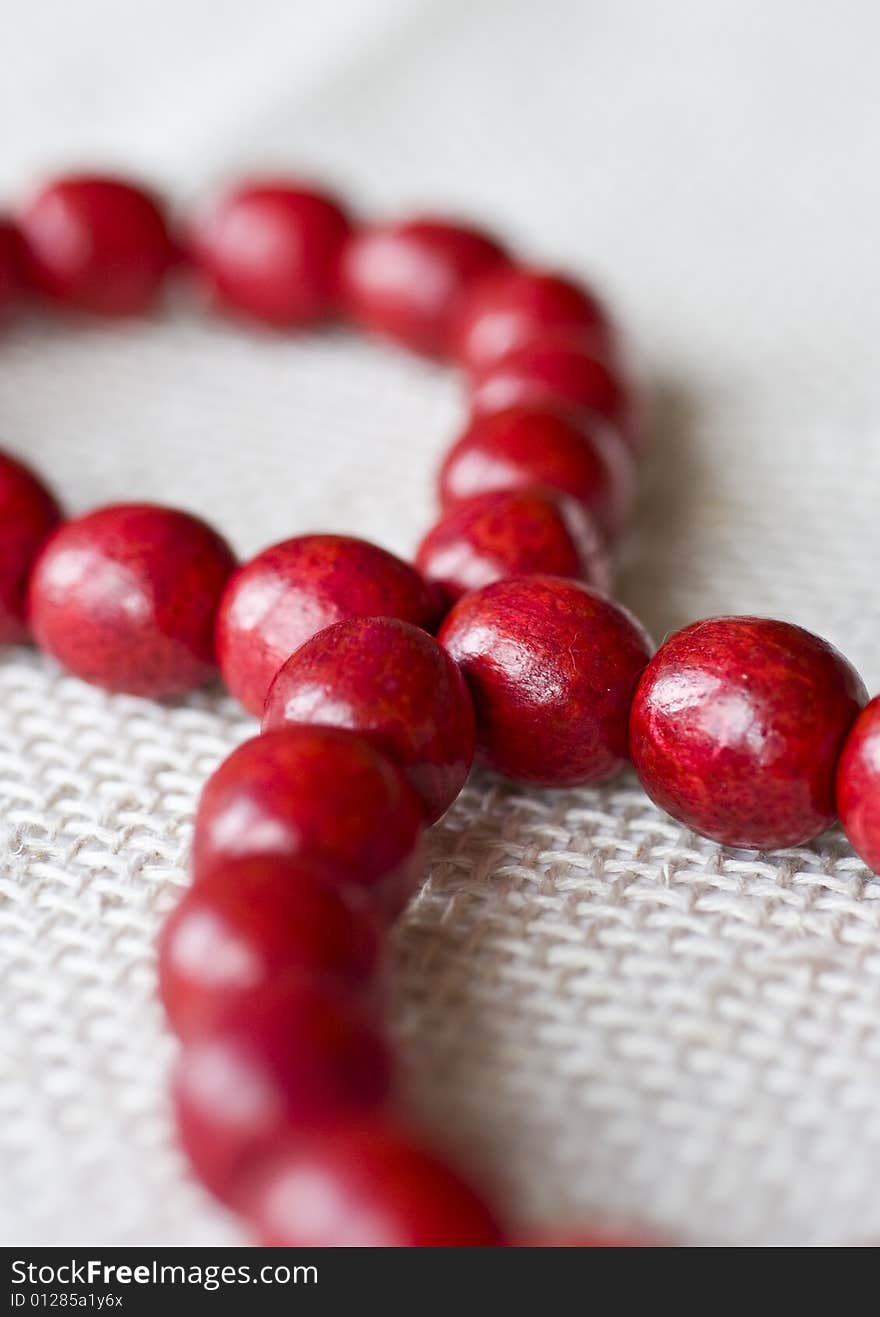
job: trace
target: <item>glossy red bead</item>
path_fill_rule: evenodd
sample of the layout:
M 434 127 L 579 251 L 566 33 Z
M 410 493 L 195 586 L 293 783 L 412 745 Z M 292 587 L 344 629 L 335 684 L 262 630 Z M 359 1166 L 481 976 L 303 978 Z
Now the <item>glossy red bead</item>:
M 650 641 L 641 627 L 625 610 L 582 583 L 553 577 L 534 576 L 498 582 L 459 600 L 444 622 L 438 638 L 460 665 L 475 703 L 478 751 L 489 766 L 514 779 L 541 786 L 560 787 L 599 782 L 620 769 L 627 760 L 627 723 L 632 693 L 650 654 Z
M 610 585 L 610 570 L 604 540 L 589 513 L 580 504 L 563 495 L 535 486 L 482 494 L 450 508 L 428 532 L 417 549 L 416 564 L 428 579 L 440 586 L 450 600 L 495 581 L 537 573 L 576 577 L 607 591 Z
M 641 443 L 632 391 L 617 367 L 580 344 L 555 339 L 535 340 L 514 351 L 473 377 L 471 400 L 475 413 L 496 412 L 513 406 L 532 405 L 548 405 L 596 414 L 609 422 L 631 447 L 637 448 Z
M 284 1135 L 301 1139 L 334 1122 L 371 1113 L 384 1105 L 390 1091 L 392 1072 L 390 1053 L 370 1016 L 345 994 L 315 984 L 304 983 L 223 1004 L 184 1046 L 173 1077 L 173 1096 L 180 1140 L 198 1177 L 214 1194 L 227 1201 L 234 1199 L 242 1178 Z
M 577 338 L 590 342 L 605 356 L 613 350 L 615 336 L 607 312 L 592 291 L 557 273 L 511 265 L 488 275 L 473 286 L 465 298 L 454 328 L 453 351 L 456 358 L 466 369 L 482 373 L 512 352 L 548 335 Z
M 424 631 L 398 619 L 373 617 L 347 620 L 323 630 L 299 648 L 281 668 L 270 689 L 263 722 L 264 731 L 290 724 L 323 724 L 355 730 L 397 763 L 421 798 L 430 823 L 442 815 L 462 789 L 474 755 L 474 719 L 470 697 L 457 666 L 433 638 Z
M 26 620 L 26 592 L 31 569 L 38 552 L 62 514 L 51 493 L 26 466 L 8 455 L 0 453 L 0 644 L 12 644 L 24 641 L 28 635 Z
M 444 509 L 481 493 L 538 485 L 570 496 L 583 505 L 606 536 L 618 534 L 629 515 L 635 495 L 635 465 L 629 448 L 608 425 L 596 416 L 567 414 L 547 408 L 523 406 L 475 417 L 447 455 L 439 474 L 439 493 Z
M 829 827 L 835 818 L 834 781 L 837 763 L 846 735 L 867 695 L 858 676 L 845 659 L 827 643 L 802 628 L 783 622 L 745 616 L 708 619 L 679 631 L 664 643 L 642 676 L 634 699 L 631 717 L 631 753 L 642 784 L 655 803 L 696 832 L 730 846 L 760 850 L 806 843 Z
M 874 872 L 880 872 L 880 697 L 875 697 L 859 714 L 848 735 L 839 761 L 836 779 L 836 798 L 840 821 L 853 848 Z
M 271 546 L 237 571 L 223 596 L 217 619 L 217 653 L 222 675 L 230 691 L 257 717 L 262 715 L 269 686 L 281 666 L 300 645 L 326 626 L 354 616 L 397 616 L 418 626 L 433 627 L 440 605 L 436 594 L 413 567 L 377 546 L 355 538 L 337 535 L 306 535 Z
M 342 259 L 342 292 L 345 309 L 350 318 L 367 330 L 395 340 L 408 347 L 430 355 L 443 355 L 450 347 L 452 329 L 466 291 L 482 276 L 508 262 L 503 249 L 489 236 L 473 228 L 436 218 L 419 218 L 408 221 L 374 226 L 357 232 L 348 243 Z
M 25 278 L 24 267 L 24 251 L 20 233 L 15 225 L 0 216 L 0 313 L 22 290 Z
M 111 691 L 161 698 L 180 695 L 209 681 L 215 673 L 213 635 L 215 616 L 220 596 L 236 562 L 227 543 L 201 519 L 181 511 L 150 504 L 111 505 L 62 524 L 50 537 L 34 564 L 28 599 L 29 620 L 36 643 L 76 676 Z
M 192 261 L 216 300 L 222 305 L 278 327 L 306 324 L 330 315 L 337 306 L 340 255 L 351 228 L 349 217 L 334 197 L 298 184 L 271 179 L 246 183 L 222 198 L 203 215 L 189 238 Z
M 174 258 L 174 246 L 161 206 L 149 192 L 117 179 L 74 175 L 51 183 L 32 200 L 18 219 L 26 248 L 30 278 L 44 293 L 69 307 L 106 315 L 125 315 L 144 311 L 153 301 Z
M 351 901 L 320 866 L 273 856 L 256 856 L 219 865 L 187 891 L 162 928 L 158 949 L 159 991 L 170 1022 L 180 1036 L 192 1036 L 218 1007 L 243 1000 L 272 987 L 288 987 L 303 980 L 325 982 L 353 990 L 364 988 L 375 974 L 379 952 L 378 921 L 364 902 Z
M 261 1172 L 243 1194 L 241 1205 L 253 1224 L 259 1242 L 266 1246 L 311 1247 L 492 1247 L 504 1244 L 501 1226 L 490 1207 L 451 1166 L 402 1129 L 385 1122 L 363 1122 L 324 1132 L 307 1142 L 292 1140 L 272 1152 Z
M 397 913 L 411 893 L 420 872 L 424 810 L 400 769 L 367 741 L 351 731 L 333 727 L 291 726 L 273 730 L 241 744 L 219 767 L 205 785 L 197 810 L 193 844 L 193 868 L 196 878 L 204 877 L 216 865 L 241 856 L 273 855 L 322 865 L 336 882 L 369 892 L 384 910 Z

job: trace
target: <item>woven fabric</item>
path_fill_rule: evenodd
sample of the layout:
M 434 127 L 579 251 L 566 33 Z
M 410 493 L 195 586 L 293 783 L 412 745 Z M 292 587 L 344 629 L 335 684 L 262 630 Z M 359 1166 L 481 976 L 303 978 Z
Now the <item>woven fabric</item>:
M 654 400 L 655 451 L 646 464 L 642 507 L 622 562 L 620 594 L 657 635 L 705 614 L 750 611 L 791 619 L 830 638 L 880 687 L 876 598 L 880 461 L 880 281 L 876 168 L 880 139 L 875 62 L 880 16 L 869 0 L 815 3 L 558 0 L 552 5 L 349 0 L 329 6 L 155 1 L 149 6 L 32 3 L 5 25 L 0 185 L 10 190 L 62 160 L 124 166 L 167 184 L 182 205 L 242 165 L 294 167 L 339 182 L 368 210 L 439 206 L 496 223 L 525 251 L 592 276 L 633 329 Z M 524 1221 L 638 1220 L 662 1237 L 703 1242 L 857 1241 L 880 1238 L 880 886 L 835 832 L 811 847 L 758 857 L 722 850 L 670 822 L 627 777 L 602 789 L 540 794 L 476 776 L 432 838 L 426 886 L 396 933 L 389 995 L 412 1103 L 424 1121 Z M 205 775 L 255 725 L 216 691 L 167 707 L 93 691 L 30 652 L 0 656 L 0 1239 L 15 1244 L 236 1243 L 241 1231 L 188 1182 L 172 1143 L 164 1087 L 171 1049 L 154 1002 L 153 936 L 184 882 L 193 809 Z M 34 318 L 5 332 L 0 347 L 1 441 L 47 473 L 73 511 L 122 497 L 171 500 L 212 518 L 244 553 L 304 529 L 350 530 L 409 553 L 432 515 L 431 472 L 462 415 L 457 386 L 445 372 L 337 333 L 294 342 L 171 307 L 145 324 L 105 327 Z

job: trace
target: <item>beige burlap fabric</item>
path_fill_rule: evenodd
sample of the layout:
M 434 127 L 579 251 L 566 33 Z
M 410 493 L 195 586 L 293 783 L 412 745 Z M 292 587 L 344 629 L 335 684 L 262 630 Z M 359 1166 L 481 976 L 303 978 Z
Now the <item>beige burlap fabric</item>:
M 827 635 L 880 687 L 876 593 L 880 427 L 877 155 L 876 10 L 871 4 L 720 3 L 422 3 L 345 1 L 329 7 L 157 2 L 139 9 L 84 0 L 30 5 L 4 33 L 2 186 L 9 189 L 61 160 L 125 164 L 165 182 L 183 202 L 243 162 L 292 165 L 331 177 L 371 208 L 443 205 L 499 223 L 527 251 L 593 275 L 633 328 L 657 399 L 657 441 L 619 589 L 657 635 L 709 612 L 752 611 L 789 618 Z M 703 843 L 654 810 L 631 779 L 597 790 L 537 794 L 477 778 L 433 836 L 427 885 L 397 933 L 390 996 L 413 1102 L 428 1124 L 525 1219 L 639 1218 L 659 1233 L 702 1243 L 880 1238 L 880 886 L 835 833 L 812 847 L 754 858 Z M 172 708 L 102 695 L 24 651 L 0 659 L 0 1238 L 15 1243 L 234 1243 L 239 1231 L 186 1182 L 167 1124 L 163 1080 L 171 1049 L 153 1001 L 152 938 L 184 879 L 193 808 L 204 776 L 253 724 L 212 691 Z M 461 413 L 455 382 L 439 371 L 340 335 L 289 343 L 173 309 L 142 326 L 102 328 L 33 321 L 4 333 L 0 349 L 1 440 L 49 474 L 73 510 L 127 496 L 173 500 L 215 519 L 243 553 L 305 528 L 350 529 L 408 553 L 432 515 L 431 472 Z

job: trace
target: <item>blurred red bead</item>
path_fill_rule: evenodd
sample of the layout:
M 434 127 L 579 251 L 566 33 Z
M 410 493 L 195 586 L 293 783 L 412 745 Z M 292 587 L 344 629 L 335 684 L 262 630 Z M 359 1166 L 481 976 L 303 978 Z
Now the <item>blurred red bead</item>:
M 22 291 L 25 282 L 24 259 L 24 250 L 20 232 L 12 222 L 0 217 L 0 312 Z
M 225 1007 L 271 987 L 283 988 L 308 979 L 354 990 L 367 986 L 376 970 L 379 952 L 378 923 L 365 903 L 348 900 L 318 865 L 271 856 L 257 856 L 217 865 L 204 879 L 188 890 L 165 923 L 158 942 L 159 994 L 173 1028 L 183 1037 L 191 1037 L 220 1005 Z
M 561 413 L 548 408 L 524 406 L 476 417 L 448 453 L 439 475 L 439 493 L 444 508 L 483 493 L 539 485 L 570 496 L 583 505 L 606 536 L 618 534 L 628 517 L 635 495 L 635 466 L 629 448 L 601 418 Z
M 396 914 L 406 902 L 419 876 L 424 810 L 398 766 L 356 733 L 333 727 L 291 726 L 273 730 L 239 745 L 205 784 L 196 814 L 192 865 L 197 880 L 217 865 L 241 856 L 270 855 L 322 865 L 335 882 L 368 892 L 384 911 Z
M 355 234 L 348 243 L 342 259 L 342 291 L 345 308 L 351 319 L 367 330 L 383 335 L 425 354 L 442 355 L 449 350 L 452 329 L 465 292 L 482 276 L 508 262 L 505 252 L 492 238 L 478 230 L 437 218 L 419 218 L 408 221 L 369 227 Z
M 610 587 L 610 569 L 604 541 L 589 513 L 576 501 L 537 486 L 482 494 L 453 507 L 427 532 L 416 553 L 416 564 L 428 579 L 438 584 L 450 600 L 499 580 L 536 573 L 569 576 L 584 580 L 604 591 Z
M 232 578 L 222 600 L 217 621 L 217 651 L 221 672 L 229 689 L 251 713 L 261 717 L 270 685 L 281 666 L 301 644 L 328 625 L 354 616 L 393 616 L 430 629 L 438 617 L 439 598 L 414 568 L 383 549 L 359 539 L 337 535 L 306 535 L 273 545 L 242 566 Z
M 306 1143 L 294 1139 L 273 1149 L 261 1171 L 244 1190 L 239 1205 L 251 1221 L 260 1243 L 266 1246 L 315 1247 L 495 1247 L 505 1243 L 494 1212 L 448 1164 L 404 1131 L 384 1122 L 359 1123 L 321 1133 Z
M 42 545 L 61 517 L 60 509 L 51 493 L 26 466 L 8 455 L 0 453 L 0 644 L 14 644 L 27 640 L 26 597 L 29 578 L 34 561 Z
M 56 180 L 43 189 L 22 212 L 19 221 L 27 253 L 29 277 L 44 293 L 67 306 L 103 315 L 127 315 L 145 311 L 153 301 L 174 258 L 174 244 L 158 201 L 145 190 L 114 178 L 75 176 Z
M 371 617 L 346 620 L 320 632 L 297 650 L 279 671 L 269 691 L 263 722 L 263 731 L 290 724 L 332 725 L 356 731 L 399 765 L 422 800 L 430 823 L 441 816 L 459 793 L 470 771 L 474 750 L 474 721 L 471 700 L 458 668 L 430 635 L 411 624 L 392 618 Z
M 198 222 L 189 238 L 192 261 L 218 302 L 273 326 L 284 327 L 310 323 L 332 314 L 337 305 L 340 255 L 351 228 L 349 217 L 334 197 L 300 185 L 280 180 L 247 182 L 219 200 Z
M 651 652 L 650 641 L 641 626 L 622 608 L 581 583 L 553 577 L 533 576 L 497 582 L 463 598 L 452 608 L 437 637 L 461 667 L 475 704 L 478 751 L 490 767 L 517 780 L 551 788 L 599 782 L 619 770 L 627 760 L 627 723 L 632 693 Z
M 161 698 L 180 695 L 209 681 L 215 673 L 213 634 L 218 601 L 236 562 L 227 543 L 203 521 L 185 512 L 149 504 L 111 505 L 62 524 L 50 537 L 34 564 L 28 599 L 29 620 L 36 643 L 76 676 L 111 691 Z
M 578 343 L 548 339 L 534 341 L 512 352 L 483 371 L 475 373 L 471 395 L 473 409 L 477 414 L 500 411 L 514 406 L 547 405 L 591 413 L 605 419 L 632 448 L 640 448 L 641 444 L 634 397 L 618 368 Z
M 223 1004 L 183 1048 L 173 1077 L 173 1096 L 180 1140 L 197 1176 L 218 1198 L 233 1201 L 244 1174 L 286 1134 L 304 1140 L 322 1127 L 344 1119 L 369 1114 L 384 1104 L 390 1092 L 392 1068 L 388 1049 L 371 1018 L 344 994 L 318 985 L 301 984 Z
M 834 779 L 837 762 L 847 734 L 867 696 L 857 673 L 835 649 L 808 631 L 788 623 L 746 616 L 708 619 L 682 629 L 665 642 L 643 674 L 636 692 L 631 713 L 631 753 L 642 784 L 653 801 L 687 827 L 722 844 L 751 849 L 769 849 L 803 844 L 827 829 L 835 819 Z
M 848 839 L 856 852 L 874 872 L 880 872 L 880 697 L 875 697 L 859 714 L 848 734 L 839 762 L 836 779 L 836 798 L 840 820 Z
M 559 274 L 512 265 L 488 275 L 473 287 L 465 298 L 454 326 L 453 351 L 456 359 L 468 370 L 482 373 L 512 352 L 548 335 L 569 336 L 591 342 L 603 356 L 613 351 L 615 336 L 605 309 L 590 290 Z

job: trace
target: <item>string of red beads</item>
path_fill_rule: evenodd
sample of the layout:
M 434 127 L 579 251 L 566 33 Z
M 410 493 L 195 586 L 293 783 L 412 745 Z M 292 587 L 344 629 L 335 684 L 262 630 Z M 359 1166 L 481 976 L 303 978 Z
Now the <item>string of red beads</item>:
M 422 541 L 413 566 L 372 544 L 340 535 L 304 535 L 270 547 L 240 567 L 224 540 L 195 516 L 154 505 L 118 505 L 65 521 L 51 493 L 19 461 L 0 455 L 0 642 L 33 640 L 71 672 L 109 690 L 166 698 L 207 682 L 216 671 L 264 729 L 230 755 L 206 783 L 195 820 L 192 886 L 164 927 L 159 948 L 160 994 L 182 1046 L 173 1089 L 182 1142 L 202 1183 L 242 1214 L 265 1244 L 497 1245 L 515 1238 L 464 1179 L 416 1137 L 393 1106 L 393 1065 L 378 1017 L 379 930 L 403 908 L 418 882 L 423 829 L 442 816 L 466 781 L 473 758 L 518 781 L 552 788 L 604 781 L 631 760 L 649 796 L 692 830 L 732 846 L 764 849 L 806 843 L 840 818 L 859 855 L 880 870 L 880 711 L 849 664 L 825 642 L 792 624 L 722 616 L 670 636 L 655 654 L 641 625 L 609 597 L 609 552 L 632 507 L 636 457 L 645 443 L 638 396 L 622 363 L 619 334 L 594 293 L 563 276 L 519 264 L 491 236 L 441 218 L 363 226 L 331 195 L 286 179 L 253 180 L 229 192 L 178 235 L 157 198 L 120 180 L 80 176 L 52 182 L 0 228 L 0 308 L 35 294 L 92 314 L 127 315 L 147 309 L 174 268 L 226 310 L 283 328 L 339 316 L 417 351 L 451 359 L 468 375 L 472 417 L 439 471 L 440 519 Z

